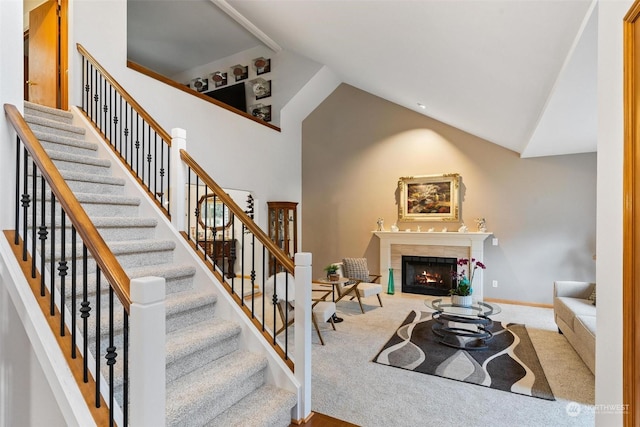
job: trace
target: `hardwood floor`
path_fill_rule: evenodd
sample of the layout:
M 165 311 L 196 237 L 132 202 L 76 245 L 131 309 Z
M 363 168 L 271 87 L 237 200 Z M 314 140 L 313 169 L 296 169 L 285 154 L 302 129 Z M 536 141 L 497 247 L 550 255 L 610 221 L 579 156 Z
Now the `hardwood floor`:
M 301 426 L 306 427 L 358 427 L 357 425 L 328 416 L 320 413 L 314 412 L 313 416 L 305 423 L 301 424 L 291 424 L 290 427 L 297 427 Z

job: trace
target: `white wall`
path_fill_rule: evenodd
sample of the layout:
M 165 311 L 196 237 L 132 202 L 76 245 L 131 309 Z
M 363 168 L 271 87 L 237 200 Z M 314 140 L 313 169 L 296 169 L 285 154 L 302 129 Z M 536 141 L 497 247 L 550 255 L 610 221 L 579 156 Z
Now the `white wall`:
M 44 425 L 61 426 L 65 424 L 43 372 L 32 348 L 24 328 L 6 289 L 6 284 L 0 279 L 0 427 Z M 0 106 L 6 103 L 13 104 L 22 112 L 23 88 L 23 11 L 22 0 L 1 0 L 0 5 L 0 28 L 2 32 L 0 39 Z M 0 157 L 5 165 L 13 165 L 15 156 L 15 137 L 8 124 L 3 110 L 0 116 Z M 0 167 L 0 201 L 14 198 L 14 167 Z M 6 209 L 0 209 L 0 229 L 13 229 L 14 211 Z
M 41 367 L 31 346 L 29 339 L 4 284 L 0 282 L 0 350 L 0 427 L 27 426 L 65 426 L 66 424 Z
M 597 254 L 598 312 L 596 354 L 596 403 L 600 405 L 609 404 L 622 404 L 622 355 L 622 231 L 623 133 L 623 18 L 633 2 L 629 0 L 600 0 L 598 10 L 598 112 L 597 219 Z M 622 425 L 622 414 L 618 411 L 596 411 L 596 426 Z

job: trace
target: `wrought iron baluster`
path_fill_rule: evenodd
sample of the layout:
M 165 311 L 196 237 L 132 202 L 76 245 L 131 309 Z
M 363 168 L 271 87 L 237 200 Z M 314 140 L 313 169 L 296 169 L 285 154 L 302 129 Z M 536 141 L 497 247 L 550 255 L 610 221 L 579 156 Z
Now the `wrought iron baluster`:
M 77 356 L 76 344 L 77 338 L 76 326 L 77 310 L 77 256 L 76 252 L 77 248 L 77 235 L 75 226 L 72 223 L 71 228 L 71 251 L 72 255 L 71 266 L 71 316 L 71 335 L 72 343 L 71 356 L 74 360 Z
M 129 316 L 126 310 L 123 307 L 123 425 L 128 426 L 129 390 L 129 371 L 128 367 L 129 341 Z
M 50 314 L 52 317 L 55 313 L 55 273 L 56 269 L 55 262 L 56 257 L 55 254 L 56 235 L 55 228 L 55 203 L 56 199 L 54 194 L 55 193 L 51 192 L 51 229 L 50 252 L 51 256 L 50 263 Z
M 66 229 L 65 231 L 66 223 L 66 215 L 64 209 L 61 208 L 61 252 L 58 270 L 60 278 L 60 313 L 61 317 L 60 328 L 60 336 L 65 336 L 65 325 L 64 321 L 65 317 L 65 280 L 68 268 L 66 258 Z
M 103 95 L 102 97 L 103 101 L 103 120 L 101 128 L 103 134 L 108 141 L 109 139 L 107 135 L 110 123 L 108 116 L 109 108 L 108 103 L 109 99 L 108 94 L 108 86 L 107 88 L 108 83 L 106 79 L 101 75 L 102 82 L 103 82 L 101 91 Z
M 170 212 L 170 194 L 169 190 L 170 174 L 170 163 L 169 150 L 167 146 L 167 156 L 166 160 L 167 168 L 166 166 L 167 182 L 165 187 L 165 170 L 164 163 L 165 165 L 164 149 L 165 145 L 164 142 L 161 146 L 161 165 L 163 165 L 160 171 L 161 180 L 161 191 L 163 194 L 163 207 L 166 201 L 166 206 L 167 212 Z M 167 191 L 164 191 L 166 187 Z
M 48 232 L 46 224 L 46 181 L 43 175 L 41 175 L 41 207 L 40 224 L 38 233 L 40 241 L 40 290 L 40 295 L 45 297 L 45 264 L 46 242 L 48 236 Z
M 28 193 L 28 175 L 29 155 L 27 150 L 25 146 L 24 150 L 22 176 L 23 188 L 23 192 L 21 198 L 21 205 L 23 209 L 22 223 L 23 227 L 22 231 L 23 241 L 22 260 L 25 261 L 27 260 L 27 244 L 28 240 L 27 235 L 27 226 L 28 211 L 30 204 L 30 196 Z M 18 229 L 15 231 L 18 232 Z
M 129 140 L 128 135 L 129 137 L 129 105 L 125 100 L 124 106 L 125 110 L 124 115 L 124 128 L 123 132 L 124 138 L 124 143 L 125 149 L 124 147 L 123 153 L 124 157 L 128 164 L 131 168 L 131 157 Z
M 115 148 L 117 148 L 114 142 L 114 137 L 113 139 L 114 131 L 114 122 L 113 120 L 115 112 L 114 110 L 113 95 L 113 87 L 108 83 L 109 99 L 109 112 L 108 116 L 110 119 L 108 122 L 109 136 L 107 139 L 111 145 Z
M 93 72 L 94 80 L 93 88 L 92 89 L 94 102 L 92 108 L 92 115 L 91 115 L 93 123 L 98 126 L 99 117 L 100 117 L 98 105 L 100 98 L 98 93 L 99 89 L 98 77 L 98 73 L 94 70 Z
M 289 352 L 288 351 L 289 341 L 288 336 L 289 330 L 287 326 L 289 325 L 289 284 L 289 274 L 286 273 L 285 269 L 285 293 L 284 304 L 287 308 L 285 311 L 285 322 L 284 326 L 285 342 L 285 349 L 284 347 L 285 358 L 288 359 Z
M 88 300 L 88 257 L 87 248 L 83 241 L 83 250 L 82 254 L 83 272 L 82 282 L 83 290 L 83 299 L 80 310 L 83 323 L 83 352 L 84 356 L 83 365 L 83 379 L 84 383 L 88 383 L 88 318 L 90 315 L 91 310 L 90 303 Z
M 116 145 L 118 145 L 118 151 L 121 155 L 126 161 L 126 154 L 123 150 L 123 140 L 121 130 L 122 125 L 123 105 L 123 100 L 121 95 L 116 92 L 116 97 L 119 101 L 119 111 L 118 115 L 114 119 L 117 127 L 116 132 Z
M 87 59 L 83 55 L 83 69 L 82 71 L 83 75 L 82 86 L 83 98 L 82 108 L 88 116 L 89 104 L 90 106 L 89 97 L 89 68 Z
M 95 369 L 95 392 L 96 408 L 101 407 L 100 396 L 100 357 L 101 351 L 100 347 L 101 337 L 100 331 L 101 311 L 101 276 L 100 267 L 96 264 L 96 300 L 95 307 L 96 305 L 95 318 Z
M 136 135 L 135 148 L 136 159 L 135 164 L 136 164 L 135 171 L 137 177 L 139 177 L 140 159 L 140 136 L 139 113 L 136 112 L 135 131 Z
M 187 174 L 187 212 L 191 212 L 191 196 L 192 192 L 191 179 L 191 169 L 192 168 L 188 167 Z M 191 215 L 187 215 L 187 230 L 188 239 L 191 240 L 193 236 L 191 230 Z M 197 245 L 197 238 L 196 243 Z
M 105 357 L 109 372 L 109 397 L 110 419 L 110 426 L 113 426 L 114 400 L 114 365 L 116 362 L 117 357 L 116 348 L 114 345 L 114 335 L 113 331 L 114 327 L 114 293 L 113 288 L 109 285 L 109 309 L 108 313 L 109 319 L 109 344 L 107 348 Z
M 157 134 L 154 130 L 153 134 L 154 136 L 154 147 L 153 164 L 154 168 L 153 181 L 153 192 L 157 200 L 158 188 L 157 182 L 158 180 L 158 155 L 157 157 L 158 143 Z M 151 166 L 149 169 L 150 176 L 148 185 L 151 190 L 152 179 L 151 181 Z
M 262 249 L 262 287 L 263 291 L 262 306 L 262 313 L 266 313 L 266 300 L 265 302 L 266 294 L 265 290 L 266 280 L 266 273 L 267 271 L 265 265 L 266 253 L 266 249 L 263 244 Z M 266 331 L 265 324 L 266 322 L 262 322 L 262 331 Z M 275 319 L 274 322 L 274 326 L 273 330 L 275 336 Z
M 17 245 L 19 244 L 19 229 L 20 207 L 20 175 L 21 153 L 21 142 L 19 138 L 16 138 L 16 173 L 15 180 L 16 184 L 15 193 L 15 224 L 14 228 L 15 232 L 14 240 L 14 244 Z
M 31 262 L 31 277 L 35 279 L 36 277 L 36 256 L 37 226 L 36 222 L 37 222 L 37 178 L 38 170 L 35 162 L 32 162 L 32 187 L 33 201 L 32 205 L 31 228 L 31 249 L 32 253 Z

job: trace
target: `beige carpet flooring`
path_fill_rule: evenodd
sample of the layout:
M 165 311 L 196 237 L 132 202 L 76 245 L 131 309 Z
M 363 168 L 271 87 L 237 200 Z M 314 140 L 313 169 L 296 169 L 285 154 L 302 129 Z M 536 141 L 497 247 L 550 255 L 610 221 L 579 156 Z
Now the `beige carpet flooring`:
M 334 332 L 328 323 L 320 325 L 326 345 L 321 347 L 314 331 L 312 341 L 312 410 L 367 427 L 418 426 L 502 426 L 507 427 L 524 426 L 594 426 L 594 377 L 562 335 L 558 334 L 551 309 L 501 304 L 502 312 L 493 318 L 504 323 L 525 323 L 556 400 L 549 401 L 381 365 L 371 361 L 411 310 L 431 311 L 423 304 L 426 297 L 398 293 L 394 295 L 382 295 L 384 307 L 379 306 L 375 297 L 366 299 L 365 314 L 360 312 L 357 302 L 345 300 L 338 302 L 338 314 L 345 319 Z

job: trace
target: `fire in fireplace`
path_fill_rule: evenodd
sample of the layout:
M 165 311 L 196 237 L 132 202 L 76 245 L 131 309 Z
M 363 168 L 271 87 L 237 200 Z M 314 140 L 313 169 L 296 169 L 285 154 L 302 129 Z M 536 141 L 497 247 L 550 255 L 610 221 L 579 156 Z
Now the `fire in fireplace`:
M 406 256 L 402 256 L 402 292 L 429 295 L 443 296 L 448 294 L 449 290 L 456 285 L 451 273 L 457 270 L 457 259 L 444 257 Z

